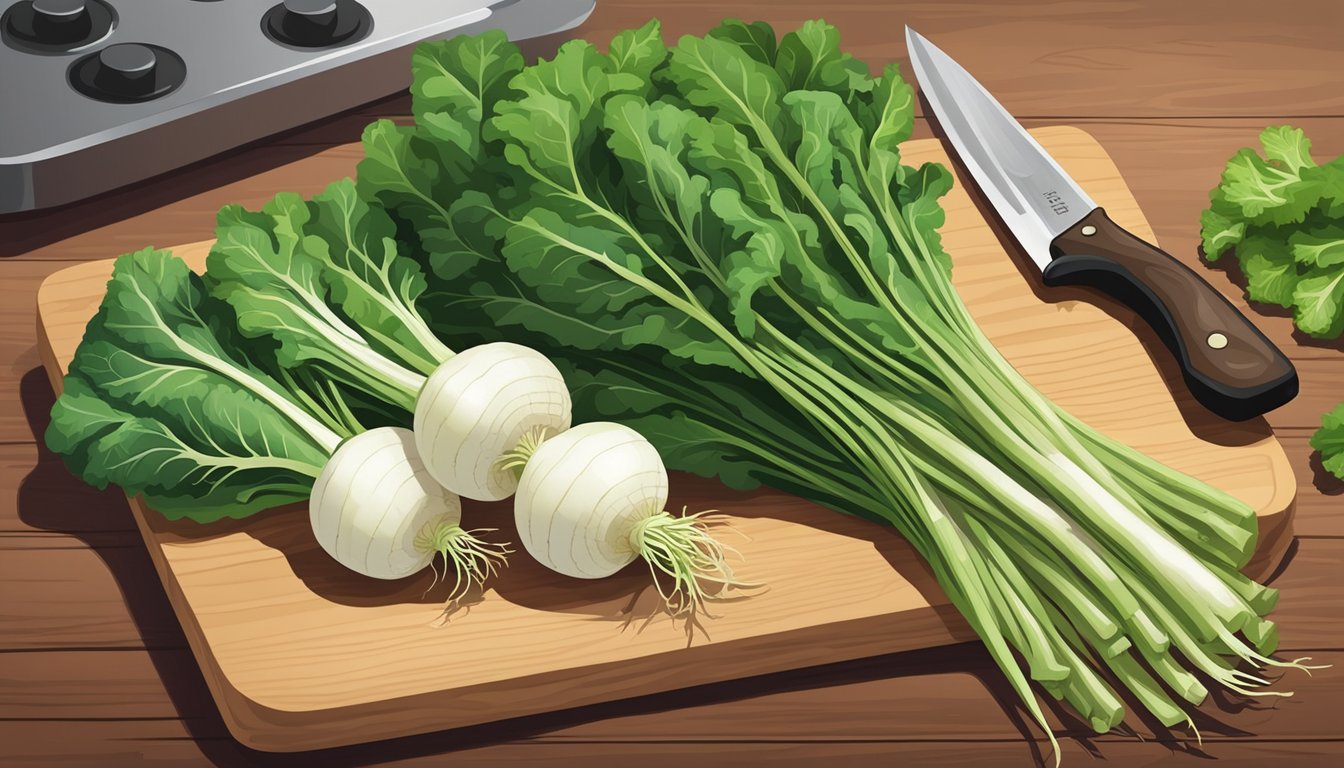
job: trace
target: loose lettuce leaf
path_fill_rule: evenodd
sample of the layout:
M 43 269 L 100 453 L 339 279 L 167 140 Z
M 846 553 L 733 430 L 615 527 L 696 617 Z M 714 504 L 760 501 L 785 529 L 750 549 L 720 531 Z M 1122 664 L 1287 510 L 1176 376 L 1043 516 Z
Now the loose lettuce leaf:
M 1321 454 L 1322 466 L 1338 478 L 1344 479 L 1344 404 L 1341 404 L 1323 416 L 1321 428 L 1311 437 L 1311 446 Z
M 1251 300 L 1292 309 L 1294 301 L 1294 292 L 1300 279 L 1298 269 L 1286 247 L 1275 239 L 1254 234 L 1237 247 L 1237 255 L 1247 282 L 1247 294 Z
M 1325 269 L 1344 266 L 1344 223 L 1313 230 L 1301 230 L 1293 232 L 1288 239 L 1294 260 L 1300 264 Z
M 209 297 L 200 278 L 169 253 L 147 249 L 118 259 L 105 297 L 71 363 L 62 394 L 55 405 L 45 441 L 79 477 L 100 488 L 114 483 L 132 494 L 144 494 L 151 507 L 171 518 L 187 517 L 202 523 L 223 517 L 242 517 L 267 508 L 304 499 L 336 441 L 344 435 L 334 417 L 305 408 L 301 384 L 276 378 L 268 346 L 251 344 L 234 330 L 234 318 L 226 305 Z
M 1250 148 L 1238 151 L 1229 161 L 1219 185 L 1210 192 L 1211 206 L 1201 214 L 1201 240 L 1205 257 L 1212 261 L 1234 252 L 1245 274 L 1249 299 L 1293 309 L 1295 323 L 1302 332 L 1317 338 L 1337 338 L 1344 329 L 1344 243 L 1344 156 L 1318 166 L 1310 155 L 1311 143 L 1301 130 L 1290 126 L 1269 126 L 1259 135 L 1263 157 Z
M 1344 329 L 1344 271 L 1338 270 L 1327 272 L 1314 270 L 1309 272 L 1298 281 L 1293 292 L 1294 320 L 1299 329 L 1315 338 L 1336 338 Z
M 1316 166 L 1310 155 L 1311 143 L 1300 129 L 1284 125 L 1282 126 L 1271 126 L 1262 131 L 1259 138 L 1267 158 L 1280 164 L 1287 169 L 1298 174 L 1304 169 Z
M 1200 218 L 1201 228 L 1201 247 L 1206 259 L 1216 261 L 1229 249 L 1238 245 L 1245 235 L 1246 222 L 1234 220 L 1211 209 L 1203 211 Z
M 1222 183 L 1213 194 L 1214 210 L 1224 214 L 1240 217 L 1257 224 L 1287 224 L 1299 222 L 1320 201 L 1322 190 L 1320 182 L 1312 175 L 1304 176 L 1292 168 L 1264 160 L 1251 149 L 1244 149 L 1235 154 L 1224 171 Z

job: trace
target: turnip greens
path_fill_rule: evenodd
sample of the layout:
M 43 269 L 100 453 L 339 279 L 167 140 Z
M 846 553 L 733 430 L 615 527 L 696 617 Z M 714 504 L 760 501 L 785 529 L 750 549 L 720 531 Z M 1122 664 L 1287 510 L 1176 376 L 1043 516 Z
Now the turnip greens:
M 562 369 L 574 395 L 576 420 L 607 419 L 630 425 L 653 441 L 670 467 L 720 478 L 736 488 L 766 483 L 898 528 L 921 553 L 1043 727 L 1029 680 L 1069 703 L 1102 732 L 1125 717 L 1117 686 L 1165 724 L 1190 723 L 1181 704 L 1203 701 L 1206 680 L 1249 694 L 1265 682 L 1237 665 L 1285 666 L 1267 657 L 1278 639 L 1265 615 L 1276 594 L 1238 573 L 1255 545 L 1256 519 L 1246 504 L 1106 438 L 1052 405 L 1018 375 L 980 332 L 955 293 L 937 232 L 951 175 L 943 166 L 903 167 L 898 150 L 913 124 L 913 93 L 893 66 L 871 78 L 865 65 L 840 51 L 835 29 L 812 22 L 778 40 L 768 26 L 730 21 L 703 37 L 686 37 L 668 50 L 655 23 L 616 36 L 605 55 L 585 41 L 567 42 L 553 59 L 529 66 L 501 36 L 491 34 L 423 47 L 415 57 L 414 126 L 376 123 L 366 130 L 359 190 L 393 214 L 401 241 L 433 274 L 424 302 L 436 332 L 450 345 L 504 338 L 542 350 Z

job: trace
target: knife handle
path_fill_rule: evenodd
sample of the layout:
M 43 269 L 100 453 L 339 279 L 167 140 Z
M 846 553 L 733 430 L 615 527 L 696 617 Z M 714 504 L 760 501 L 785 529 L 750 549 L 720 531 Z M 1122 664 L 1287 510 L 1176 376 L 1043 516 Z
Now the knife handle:
M 1051 242 L 1052 259 L 1041 272 L 1047 286 L 1082 285 L 1099 289 L 1136 311 L 1156 332 L 1177 359 L 1190 392 L 1207 409 L 1224 418 L 1237 421 L 1251 418 L 1289 402 L 1298 392 L 1298 378 L 1292 363 L 1230 302 L 1190 268 L 1114 223 L 1099 207 Z

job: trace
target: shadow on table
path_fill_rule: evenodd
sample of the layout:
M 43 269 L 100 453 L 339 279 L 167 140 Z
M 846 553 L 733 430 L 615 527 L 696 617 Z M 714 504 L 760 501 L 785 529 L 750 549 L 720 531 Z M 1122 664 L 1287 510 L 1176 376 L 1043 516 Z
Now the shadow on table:
M 1313 451 L 1310 456 L 1309 465 L 1313 473 L 1313 486 L 1322 494 L 1328 496 L 1336 496 L 1344 494 L 1344 481 L 1325 468 L 1321 451 Z
M 20 255 L 72 236 L 171 205 L 184 199 L 219 188 L 306 158 L 344 142 L 357 141 L 364 126 L 374 119 L 369 115 L 379 112 L 394 115 L 410 113 L 407 96 L 399 93 L 231 149 L 171 171 L 81 200 L 47 209 L 0 215 L 0 258 Z
M 319 143 L 276 143 L 276 137 L 271 137 L 148 179 L 57 207 L 0 216 L 0 259 L 21 255 L 59 241 L 167 206 L 173 203 L 253 176 L 321 152 L 332 145 Z M 297 140 L 289 134 L 301 133 L 310 126 L 281 135 L 281 139 Z
M 34 528 L 71 535 L 87 543 L 112 574 L 175 710 L 202 753 L 217 766 L 360 766 L 474 749 L 536 737 L 597 721 L 632 717 L 819 688 L 934 674 L 969 674 L 993 698 L 1021 739 L 1033 765 L 1046 766 L 1054 761 L 1025 708 L 982 646 L 970 643 L 894 654 L 724 682 L 382 742 L 289 754 L 259 752 L 232 740 L 197 665 L 183 662 L 187 643 L 122 495 L 114 490 L 100 492 L 80 484 L 69 475 L 60 458 L 41 445 L 54 397 L 44 371 L 35 368 L 22 377 L 19 393 L 39 450 L 38 463 L 19 488 L 20 519 Z M 1093 755 L 1104 757 L 1104 747 L 1093 740 L 1090 726 L 1040 691 L 1059 738 L 1083 745 Z M 1144 729 L 1170 750 L 1202 754 L 1187 735 L 1172 732 L 1157 722 L 1141 719 Z M 1204 735 L 1241 736 L 1250 735 L 1205 713 L 1194 713 L 1195 724 Z M 641 592 L 638 582 L 648 573 L 633 571 L 611 584 L 613 602 Z M 1234 713 L 1267 705 L 1217 693 L 1212 697 L 1221 713 Z M 574 609 L 592 595 L 568 595 L 561 588 L 542 602 L 550 609 Z M 912 569 L 903 561 L 903 571 L 919 588 L 937 590 L 927 567 Z M 1135 701 L 1125 702 L 1135 712 Z

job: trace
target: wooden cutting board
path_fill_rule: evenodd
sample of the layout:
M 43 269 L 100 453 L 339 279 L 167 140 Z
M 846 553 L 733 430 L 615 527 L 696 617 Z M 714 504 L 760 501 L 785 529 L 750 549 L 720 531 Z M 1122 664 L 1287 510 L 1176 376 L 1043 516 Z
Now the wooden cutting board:
M 779 492 L 731 493 L 712 482 L 674 475 L 670 508 L 722 509 L 748 539 L 737 543 L 746 558 L 741 573 L 769 585 L 765 592 L 712 606 L 716 615 L 690 633 L 657 610 L 658 600 L 640 563 L 602 582 L 571 580 L 546 572 L 521 553 L 468 611 L 440 622 L 442 589 L 427 592 L 429 573 L 390 584 L 344 571 L 315 544 L 304 508 L 291 507 L 209 526 L 166 521 L 132 498 L 134 516 L 224 719 L 239 742 L 264 751 L 293 751 L 355 743 L 474 724 L 736 678 L 973 639 L 920 560 L 894 531 L 826 510 Z M 1159 351 L 1155 338 L 1122 308 L 1100 309 L 1086 292 L 1050 292 L 1043 301 L 960 185 L 947 198 L 943 241 L 955 264 L 955 282 L 977 319 L 1007 357 L 1050 397 L 1102 431 L 1231 493 L 1258 509 L 1262 545 L 1249 573 L 1270 573 L 1287 547 L 1296 484 L 1285 454 L 1262 419 L 1233 425 L 1198 410 Z M 56 387 L 103 293 L 112 261 L 99 261 L 57 272 L 39 288 L 38 319 L 45 365 Z M 1149 240 L 1153 235 L 1115 165 L 1089 134 L 1069 127 L 1032 132 L 1119 224 Z M 507 505 L 467 505 L 468 525 L 509 527 Z M 948 161 L 937 141 L 908 142 L 905 162 Z M 326 163 L 352 171 L 359 152 L 342 146 L 324 153 Z M 174 249 L 199 269 L 209 242 Z M 322 155 L 296 165 L 321 163 Z

